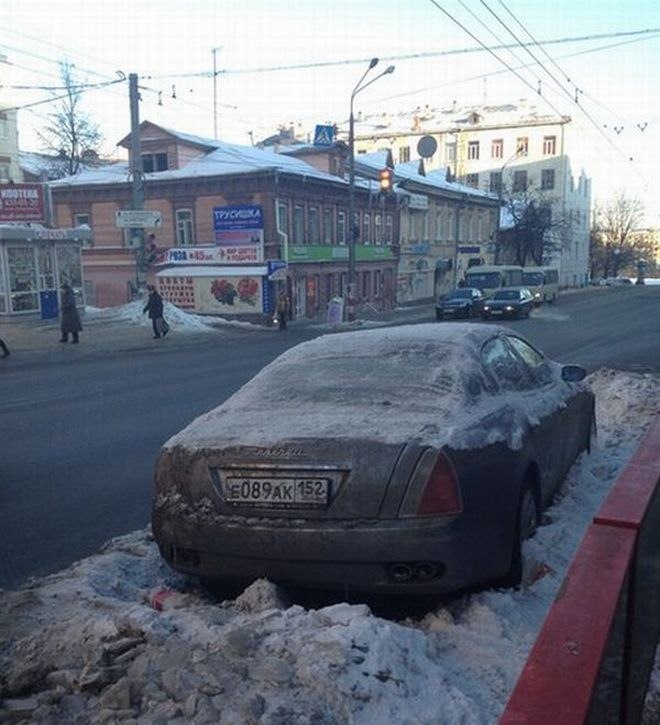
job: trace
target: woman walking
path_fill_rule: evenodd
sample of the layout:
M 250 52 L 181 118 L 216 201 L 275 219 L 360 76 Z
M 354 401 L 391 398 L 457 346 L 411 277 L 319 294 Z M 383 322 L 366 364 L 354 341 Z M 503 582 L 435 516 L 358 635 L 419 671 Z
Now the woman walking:
M 68 343 L 68 335 L 72 334 L 72 343 L 76 345 L 79 341 L 79 333 L 82 329 L 80 319 L 76 305 L 75 294 L 69 283 L 63 282 L 61 286 L 61 337 L 60 342 L 64 343 Z

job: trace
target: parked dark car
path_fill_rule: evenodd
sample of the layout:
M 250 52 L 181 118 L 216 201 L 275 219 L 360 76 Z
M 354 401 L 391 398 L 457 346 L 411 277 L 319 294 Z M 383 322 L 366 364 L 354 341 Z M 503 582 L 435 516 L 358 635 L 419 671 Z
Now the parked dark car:
M 510 287 L 497 290 L 486 300 L 481 313 L 483 319 L 487 319 L 492 316 L 507 318 L 514 318 L 529 317 L 535 304 L 534 297 L 530 290 L 524 287 Z
M 436 304 L 436 319 L 440 320 L 446 317 L 457 318 L 471 318 L 480 315 L 482 310 L 485 297 L 480 289 L 469 287 L 465 287 L 455 289 L 444 297 L 438 300 Z
M 163 557 L 176 570 L 209 579 L 249 581 L 263 576 L 277 582 L 345 591 L 415 595 L 451 592 L 493 581 L 517 583 L 522 571 L 521 542 L 534 533 L 541 515 L 579 453 L 590 446 L 595 399 L 583 380 L 584 368 L 557 364 L 504 326 L 457 322 L 450 326 L 409 325 L 326 335 L 293 347 L 273 361 L 223 404 L 203 415 L 165 443 L 157 462 L 152 516 L 153 532 Z

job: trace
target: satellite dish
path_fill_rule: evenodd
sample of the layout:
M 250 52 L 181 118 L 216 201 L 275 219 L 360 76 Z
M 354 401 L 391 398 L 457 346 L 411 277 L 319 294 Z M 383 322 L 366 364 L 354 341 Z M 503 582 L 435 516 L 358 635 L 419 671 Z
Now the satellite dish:
M 437 149 L 438 144 L 436 139 L 433 136 L 427 135 L 420 138 L 417 147 L 418 154 L 423 158 L 429 158 L 433 156 Z

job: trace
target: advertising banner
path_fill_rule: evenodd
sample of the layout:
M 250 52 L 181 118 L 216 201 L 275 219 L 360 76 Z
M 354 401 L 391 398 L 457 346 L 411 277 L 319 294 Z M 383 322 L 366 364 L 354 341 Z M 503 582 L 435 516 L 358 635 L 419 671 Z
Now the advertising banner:
M 157 277 L 159 290 L 164 299 L 171 302 L 181 309 L 202 314 L 228 314 L 259 313 L 263 311 L 262 277 L 258 275 L 247 275 L 235 276 L 210 274 L 208 275 L 165 275 Z
M 191 264 L 248 263 L 260 262 L 260 247 L 252 246 L 223 246 L 221 247 L 206 247 L 172 248 L 164 251 L 158 259 L 158 264 L 178 264 L 187 265 Z
M 198 313 L 227 314 L 258 313 L 262 312 L 262 277 L 256 276 L 228 277 L 194 277 L 195 298 Z
M 240 246 L 261 245 L 263 241 L 263 213 L 261 205 L 237 205 L 236 206 L 214 207 L 213 212 L 215 244 L 222 246 Z
M 46 220 L 45 211 L 44 190 L 42 184 L 26 183 L 17 183 L 15 184 L 0 184 L 0 222 L 38 222 Z

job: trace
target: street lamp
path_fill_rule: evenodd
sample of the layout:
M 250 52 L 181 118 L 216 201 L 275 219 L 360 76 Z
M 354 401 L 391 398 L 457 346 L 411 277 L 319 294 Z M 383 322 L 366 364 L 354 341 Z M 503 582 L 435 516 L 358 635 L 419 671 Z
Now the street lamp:
M 349 211 L 348 215 L 349 229 L 348 249 L 349 253 L 348 266 L 348 290 L 347 319 L 352 322 L 355 318 L 355 246 L 358 230 L 354 220 L 355 214 L 355 203 L 354 199 L 355 185 L 354 138 L 354 98 L 360 92 L 383 76 L 392 73 L 395 68 L 392 64 L 371 80 L 364 83 L 366 76 L 379 62 L 379 58 L 372 58 L 369 65 L 352 91 L 350 98 L 349 133 L 348 145 L 349 149 Z

